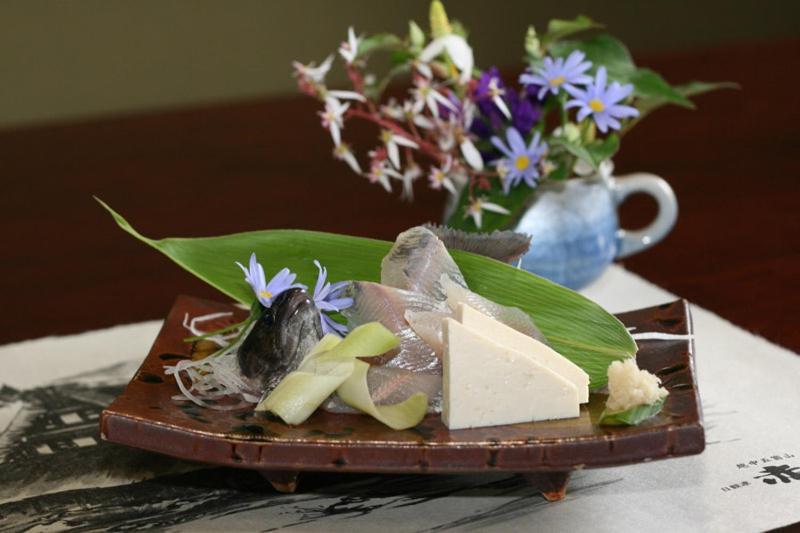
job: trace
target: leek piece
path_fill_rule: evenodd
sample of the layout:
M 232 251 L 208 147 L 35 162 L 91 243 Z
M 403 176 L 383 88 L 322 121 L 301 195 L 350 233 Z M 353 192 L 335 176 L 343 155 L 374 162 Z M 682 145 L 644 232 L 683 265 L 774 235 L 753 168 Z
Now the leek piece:
M 303 422 L 333 393 L 353 375 L 357 364 L 364 365 L 368 370 L 369 364 L 357 360 L 357 357 L 369 357 L 383 354 L 396 346 L 399 342 L 395 335 L 378 322 L 371 322 L 355 328 L 343 339 L 331 334 L 324 336 L 304 358 L 298 370 L 289 373 L 268 396 L 256 407 L 256 411 L 270 411 L 289 424 L 295 425 Z M 376 409 L 369 395 L 366 379 L 366 370 L 364 370 L 360 385 L 366 393 L 366 401 L 358 396 L 359 405 L 372 406 L 370 410 L 360 409 L 370 414 Z M 390 415 L 389 419 L 402 425 L 404 415 Z M 427 397 L 423 394 L 423 416 L 427 406 Z M 385 406 L 391 411 L 404 403 L 397 406 Z
M 397 404 L 376 406 L 370 396 L 367 381 L 367 372 L 370 365 L 360 360 L 355 360 L 353 374 L 337 389 L 337 394 L 346 404 L 372 416 L 392 429 L 399 430 L 407 429 L 416 426 L 423 419 L 427 410 L 428 400 L 426 393 L 417 392 L 404 401 Z
M 659 413 L 663 406 L 665 398 L 661 399 L 651 404 L 645 404 L 634 406 L 626 410 L 614 413 L 610 413 L 605 410 L 602 413 L 599 420 L 599 425 L 618 426 L 635 426 Z
M 330 350 L 340 343 L 342 339 L 337 334 L 328 333 L 305 355 L 300 365 L 301 368 L 305 363 L 323 352 L 326 352 Z
M 353 361 L 342 361 L 328 366 L 328 374 L 314 373 L 302 371 L 293 371 L 286 376 L 270 394 L 267 398 L 256 407 L 256 411 L 269 411 L 280 417 L 287 424 L 296 425 L 305 421 L 353 372 Z

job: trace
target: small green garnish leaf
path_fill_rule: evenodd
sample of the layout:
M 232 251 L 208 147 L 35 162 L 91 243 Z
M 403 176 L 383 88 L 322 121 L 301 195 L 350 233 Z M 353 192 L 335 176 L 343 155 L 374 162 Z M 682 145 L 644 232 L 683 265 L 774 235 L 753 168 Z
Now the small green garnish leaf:
M 610 413 L 604 410 L 601 415 L 599 421 L 599 425 L 616 426 L 635 426 L 659 413 L 662 409 L 665 399 L 661 399 L 652 404 L 647 404 L 635 406 L 627 410 L 614 413 Z

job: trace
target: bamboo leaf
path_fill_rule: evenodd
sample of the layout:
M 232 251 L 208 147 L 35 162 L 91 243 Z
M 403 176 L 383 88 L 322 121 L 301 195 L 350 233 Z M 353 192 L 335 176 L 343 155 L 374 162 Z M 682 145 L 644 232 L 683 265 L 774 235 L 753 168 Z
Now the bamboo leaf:
M 313 286 L 318 274 L 312 260 L 317 259 L 329 269 L 329 281 L 359 280 L 380 282 L 380 262 L 393 245 L 388 241 L 302 230 L 263 230 L 216 237 L 151 239 L 141 235 L 122 217 L 99 199 L 121 228 L 139 240 L 160 251 L 182 267 L 235 300 L 250 305 L 254 296 L 234 261 L 247 261 L 251 252 L 255 250 L 269 277 L 285 266 L 296 273 L 300 282 Z M 591 376 L 591 388 L 602 387 L 607 382 L 606 370 L 611 361 L 633 356 L 637 348 L 635 342 L 622 324 L 598 305 L 579 294 L 528 272 L 486 257 L 454 249 L 452 255 L 472 290 L 501 304 L 515 306 L 530 314 L 554 349 L 580 366 Z

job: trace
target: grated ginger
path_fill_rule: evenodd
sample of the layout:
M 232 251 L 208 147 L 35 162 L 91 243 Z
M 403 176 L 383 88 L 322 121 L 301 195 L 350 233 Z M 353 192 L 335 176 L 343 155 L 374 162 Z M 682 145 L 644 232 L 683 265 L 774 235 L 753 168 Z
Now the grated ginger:
M 611 413 L 625 411 L 635 406 L 652 404 L 667 396 L 667 390 L 660 386 L 661 382 L 659 378 L 648 371 L 639 369 L 634 358 L 612 362 L 607 371 L 609 396 L 606 405 L 606 410 Z

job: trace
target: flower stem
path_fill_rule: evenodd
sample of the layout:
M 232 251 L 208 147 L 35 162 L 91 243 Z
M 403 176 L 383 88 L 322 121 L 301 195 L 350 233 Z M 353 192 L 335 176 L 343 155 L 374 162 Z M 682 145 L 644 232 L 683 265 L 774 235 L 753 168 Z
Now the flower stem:
M 374 123 L 416 143 L 419 147 L 419 150 L 435 160 L 442 163 L 446 157 L 436 146 L 418 136 L 413 135 L 400 126 L 396 122 L 382 118 L 375 113 L 371 113 L 365 110 L 356 108 L 349 108 L 344 115 L 347 117 L 357 117 Z

